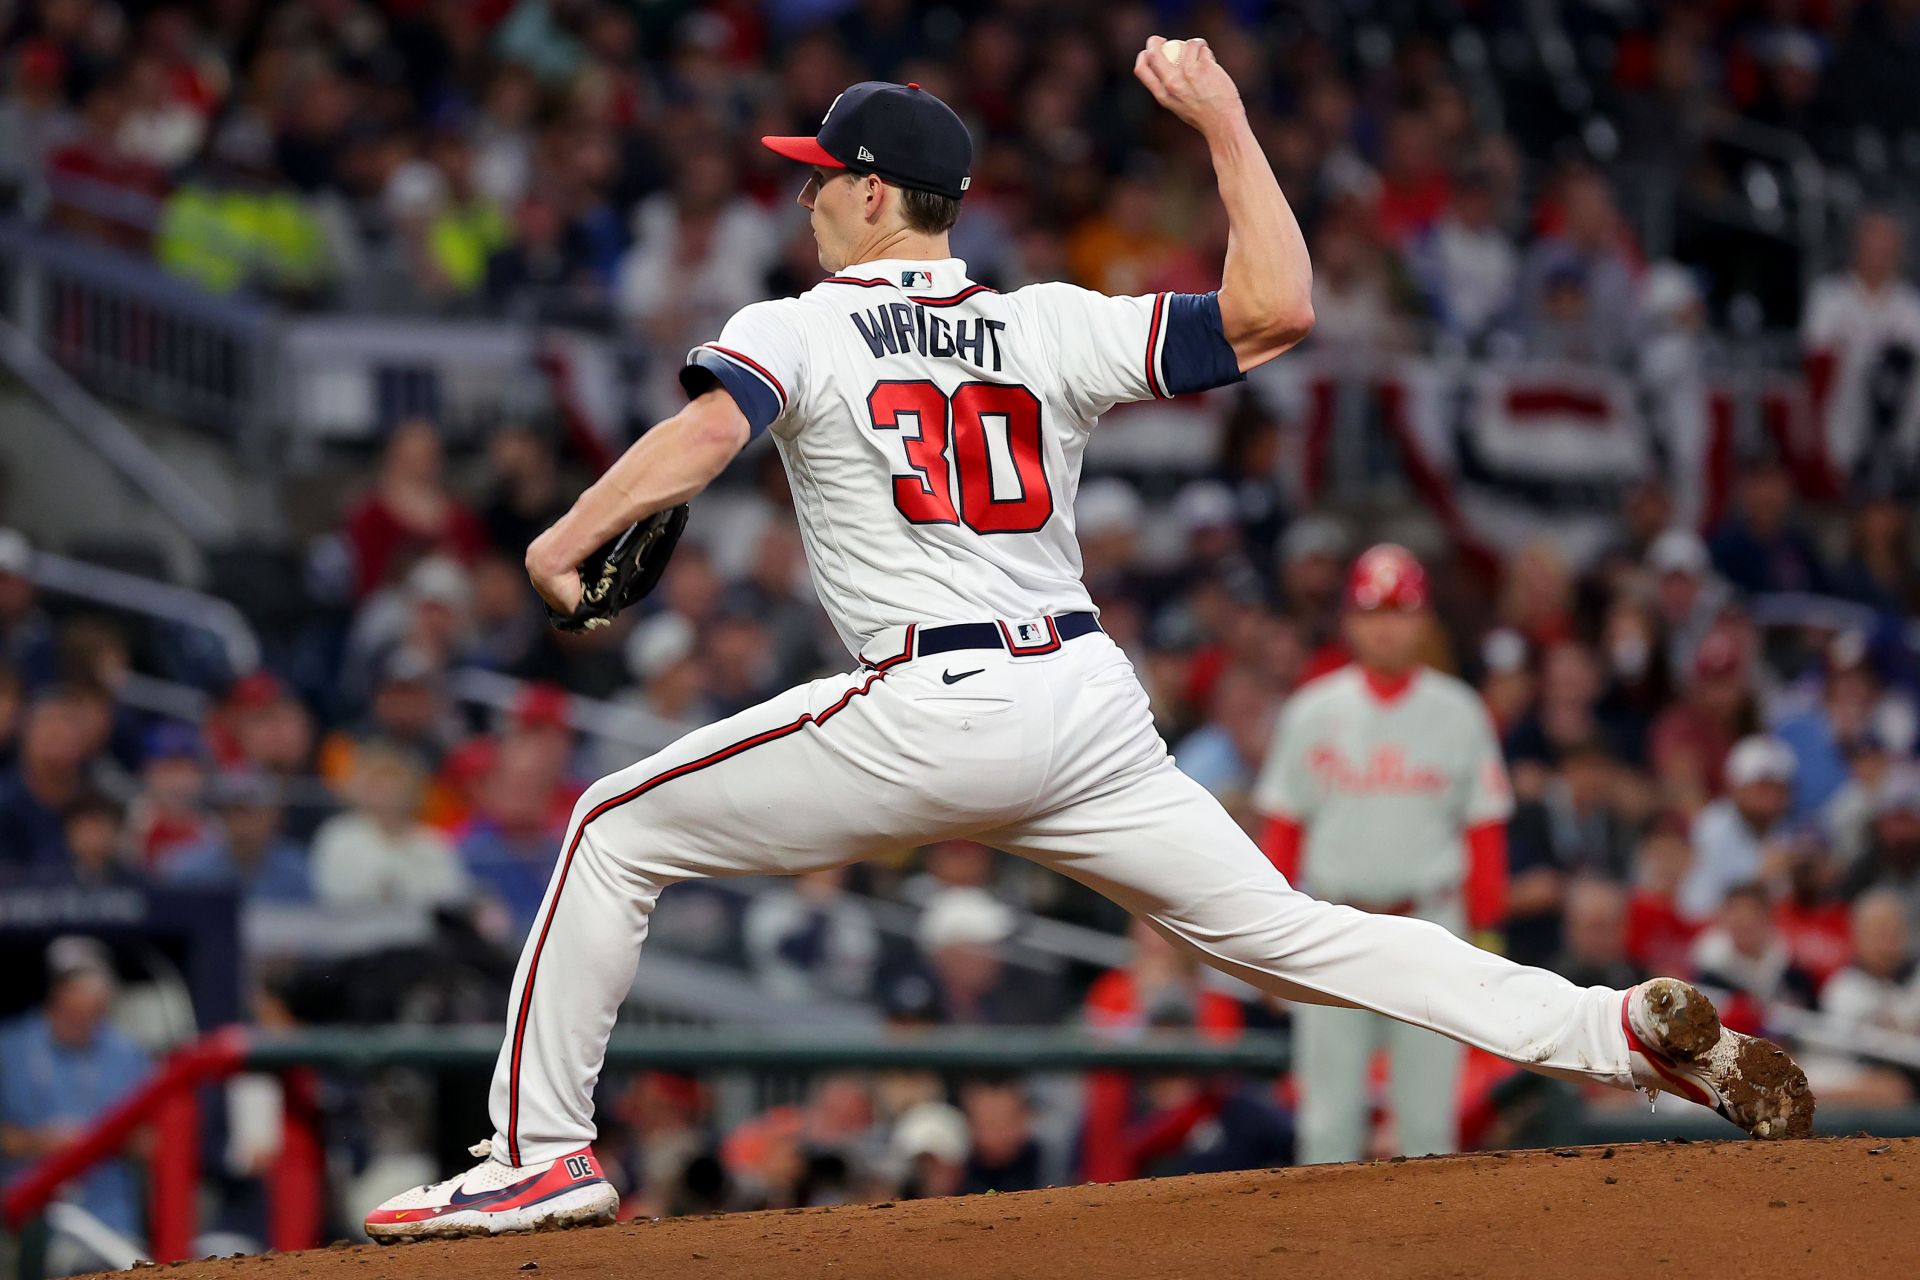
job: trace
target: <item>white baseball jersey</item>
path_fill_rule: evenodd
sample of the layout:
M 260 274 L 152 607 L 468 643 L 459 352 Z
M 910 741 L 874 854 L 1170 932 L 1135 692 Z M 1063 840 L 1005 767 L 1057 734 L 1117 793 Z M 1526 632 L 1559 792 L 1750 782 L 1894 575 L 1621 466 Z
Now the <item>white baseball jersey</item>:
M 1419 669 L 1405 688 L 1385 697 L 1373 690 L 1363 669 L 1351 664 L 1304 685 L 1286 702 L 1252 799 L 1264 812 L 1296 820 L 1304 828 L 1300 868 L 1303 883 L 1318 896 L 1363 904 L 1422 898 L 1459 887 L 1467 870 L 1462 834 L 1468 828 L 1507 818 L 1513 805 L 1502 758 L 1489 716 L 1477 694 L 1461 681 L 1431 669 Z
M 1110 297 L 1066 284 L 1041 284 L 1004 294 L 968 280 L 964 261 L 881 260 L 851 267 L 796 298 L 759 302 L 735 314 L 717 341 L 693 349 L 684 378 L 691 392 L 725 384 L 758 432 L 771 429 L 786 466 L 812 575 L 827 611 L 851 652 L 891 625 L 1012 619 L 1091 610 L 1072 520 L 1082 456 L 1096 419 L 1115 404 L 1221 386 L 1242 378 L 1212 295 Z
M 1868 290 L 1852 273 L 1824 277 L 1812 288 L 1803 319 L 1802 338 L 1809 351 L 1830 354 L 1837 363 L 1824 407 L 1825 444 L 1829 460 L 1847 476 L 1864 457 L 1878 461 L 1877 449 L 1896 448 L 1898 461 L 1909 462 L 1920 452 L 1920 380 L 1915 368 L 1920 352 L 1920 290 L 1901 279 L 1876 292 Z
M 960 261 L 867 263 L 792 300 L 752 305 L 692 355 L 682 378 L 692 392 L 724 385 L 755 429 L 773 432 L 789 472 L 815 583 L 860 669 L 810 682 L 707 726 L 592 785 L 575 808 L 544 902 L 521 955 L 492 1092 L 495 1158 L 517 1166 L 558 1162 L 593 1139 L 593 1090 L 660 891 L 694 877 L 803 872 L 951 838 L 970 838 L 1055 868 L 1099 890 L 1199 955 L 1281 997 L 1377 1010 L 1567 1077 L 1631 1084 L 1619 996 L 1479 951 L 1433 923 L 1320 903 L 1292 889 L 1211 795 L 1174 767 L 1127 656 L 1097 628 L 1059 636 L 1050 616 L 1088 608 L 1071 508 L 1090 427 L 1110 404 L 1231 382 L 1239 374 L 1212 296 L 1108 298 L 1056 284 L 1001 295 L 968 281 Z M 966 633 L 963 648 L 928 643 L 941 623 L 989 623 Z

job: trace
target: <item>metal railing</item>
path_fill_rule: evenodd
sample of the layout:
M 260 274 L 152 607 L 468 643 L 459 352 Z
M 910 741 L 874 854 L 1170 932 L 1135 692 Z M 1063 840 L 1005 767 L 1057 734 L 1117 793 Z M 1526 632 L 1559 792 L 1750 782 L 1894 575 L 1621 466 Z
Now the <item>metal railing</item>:
M 42 400 L 108 466 L 202 548 L 230 542 L 238 532 L 235 521 L 189 485 L 169 463 L 44 352 L 38 342 L 13 323 L 0 318 L 0 362 Z
M 0 312 L 56 362 L 91 387 L 158 411 L 238 436 L 266 420 L 272 391 L 275 317 L 270 307 L 202 292 L 150 262 L 104 246 L 82 243 L 13 222 L 0 221 L 0 277 L 7 285 Z
M 1785 1005 L 1772 1005 L 1766 1012 L 1766 1024 L 1770 1029 L 1790 1037 L 1801 1046 L 1887 1064 L 1911 1071 L 1920 1071 L 1920 1036 L 1905 1034 L 1882 1027 L 1836 1019 L 1829 1016 Z
M 670 720 L 639 707 L 574 695 L 568 699 L 567 723 L 574 731 L 603 741 L 614 742 L 648 753 L 662 748 L 698 726 L 694 723 Z M 502 713 L 510 713 L 529 686 L 529 682 L 497 672 L 476 668 L 461 668 L 451 673 L 450 692 L 460 701 Z
M 838 1070 L 930 1070 L 958 1073 L 1123 1071 L 1146 1074 L 1181 1071 L 1278 1073 L 1288 1069 L 1289 1038 L 1271 1033 L 1247 1033 L 1228 1043 L 1176 1031 L 1124 1040 L 1078 1030 L 938 1027 L 901 1032 L 850 1033 L 843 1029 L 753 1027 L 728 1030 L 679 1029 L 671 1037 L 618 1027 L 607 1044 L 606 1067 L 613 1070 L 714 1071 L 736 1070 L 807 1074 Z M 351 1072 L 400 1066 L 424 1068 L 488 1067 L 499 1056 L 500 1028 L 484 1027 L 325 1029 L 248 1036 L 245 1061 L 250 1069 L 271 1070 L 314 1064 Z
M 16 1231 L 46 1211 L 64 1185 L 122 1151 L 136 1132 L 150 1125 L 156 1137 L 149 1173 L 151 1255 L 160 1262 L 184 1259 L 196 1231 L 201 1168 L 200 1091 L 243 1071 L 279 1072 L 286 1088 L 281 1151 L 266 1174 L 271 1244 L 284 1251 L 317 1245 L 326 1167 L 311 1067 L 351 1073 L 390 1068 L 484 1070 L 498 1058 L 500 1030 L 489 1028 L 392 1028 L 375 1031 L 319 1030 L 266 1034 L 240 1027 L 224 1028 L 176 1051 L 143 1082 L 68 1142 L 19 1174 L 0 1193 L 0 1223 Z M 706 1071 L 744 1070 L 795 1076 L 839 1069 L 932 1070 L 963 1074 L 996 1074 L 1007 1071 L 1248 1072 L 1271 1074 L 1284 1070 L 1289 1059 L 1286 1038 L 1253 1033 L 1229 1044 L 1173 1033 L 1131 1041 L 1096 1038 L 1081 1032 L 938 1029 L 901 1035 L 756 1030 L 724 1032 L 678 1030 L 671 1036 L 630 1029 L 616 1031 L 606 1049 L 607 1068 Z
M 553 332 L 531 323 L 424 316 L 302 315 L 242 298 L 207 294 L 148 261 L 108 247 L 75 241 L 16 222 L 0 221 L 0 318 L 8 319 L 62 368 L 95 389 L 230 435 L 261 465 L 296 462 L 326 440 L 363 439 L 382 425 L 408 414 L 426 414 L 454 434 L 479 431 L 501 420 L 560 408 L 544 359 Z M 1817 164 L 1803 148 L 1777 157 L 1801 208 L 1822 205 L 1826 191 Z M 578 362 L 575 375 L 592 383 L 595 403 L 622 405 L 625 374 L 612 358 Z M 1411 350 L 1446 354 L 1447 336 L 1410 324 Z M 1753 371 L 1743 351 L 1762 337 L 1774 352 L 1783 335 L 1742 336 L 1743 352 L 1724 370 L 1737 378 Z M 568 336 L 608 350 L 622 338 L 606 331 L 567 330 Z M 1292 369 L 1325 361 L 1332 353 L 1310 346 L 1286 363 Z M 1757 146 L 1776 141 L 1763 131 L 1745 139 Z M 1809 226 L 1794 226 L 1787 234 L 1808 235 Z
M 28 574 L 42 590 L 78 598 L 212 636 L 223 653 L 231 676 L 236 678 L 254 672 L 261 663 L 260 644 L 245 617 L 235 606 L 214 596 L 44 551 L 35 551 Z M 136 695 L 158 696 L 155 682 L 137 686 Z
M 56 364 L 95 390 L 233 437 L 257 464 L 284 463 L 294 456 L 275 442 L 308 445 L 330 438 L 359 439 L 400 416 L 426 415 L 454 433 L 477 431 L 502 420 L 552 410 L 556 399 L 542 368 L 543 329 L 534 324 L 416 316 L 298 315 L 240 296 L 210 295 L 145 259 L 108 246 L 82 242 L 14 220 L 0 220 L 0 314 Z
M 1095 969 L 1123 969 L 1133 960 L 1133 944 L 1123 936 L 1022 911 L 1019 931 L 996 948 L 1004 964 L 1040 974 L 1057 974 L 1067 965 L 1077 965 Z M 878 930 L 899 940 L 916 939 L 922 912 L 918 907 L 894 900 L 847 892 L 846 898 L 866 910 Z M 707 881 L 709 889 L 749 900 L 780 891 L 779 881 L 771 876 Z M 1209 989 L 1241 1000 L 1256 1001 L 1264 995 L 1249 983 L 1208 966 L 1200 970 L 1198 980 Z
M 267 411 L 294 440 L 363 437 L 380 424 L 410 416 L 427 416 L 448 434 L 469 435 L 498 424 L 553 408 L 552 393 L 539 368 L 541 331 L 527 324 L 414 317 L 315 316 L 289 320 L 280 326 L 276 340 L 277 398 Z

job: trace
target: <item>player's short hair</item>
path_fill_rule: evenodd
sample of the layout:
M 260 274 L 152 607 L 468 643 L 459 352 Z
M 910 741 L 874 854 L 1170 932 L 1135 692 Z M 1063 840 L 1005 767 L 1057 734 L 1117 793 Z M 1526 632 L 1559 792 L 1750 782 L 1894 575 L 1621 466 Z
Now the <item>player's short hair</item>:
M 929 191 L 901 187 L 903 215 L 910 230 L 925 234 L 936 234 L 948 231 L 956 224 L 960 210 L 960 200 Z

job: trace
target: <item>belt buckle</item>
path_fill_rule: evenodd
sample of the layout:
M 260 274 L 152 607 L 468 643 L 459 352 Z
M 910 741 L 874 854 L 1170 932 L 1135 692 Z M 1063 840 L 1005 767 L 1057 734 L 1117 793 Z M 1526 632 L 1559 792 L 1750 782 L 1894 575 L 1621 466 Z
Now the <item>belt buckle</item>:
M 1061 647 L 1061 640 L 1055 620 L 1049 615 L 1037 618 L 1009 620 L 996 620 L 1008 653 L 1017 657 L 1032 656 L 1053 652 Z

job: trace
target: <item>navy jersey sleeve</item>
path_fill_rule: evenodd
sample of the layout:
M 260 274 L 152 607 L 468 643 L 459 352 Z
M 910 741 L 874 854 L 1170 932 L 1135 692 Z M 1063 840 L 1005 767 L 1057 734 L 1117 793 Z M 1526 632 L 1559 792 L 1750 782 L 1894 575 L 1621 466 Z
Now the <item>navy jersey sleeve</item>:
M 1163 293 L 1113 297 L 1061 282 L 1028 286 L 1016 295 L 1031 309 L 1046 336 L 1066 394 L 1087 418 L 1097 417 L 1116 404 L 1166 398 L 1238 382 L 1244 377 L 1224 333 L 1216 294 Z
M 1217 292 L 1198 294 L 1160 294 L 1165 301 L 1165 331 L 1158 362 L 1163 393 L 1170 396 L 1198 392 L 1243 381 L 1245 374 L 1240 370 L 1236 354 L 1225 336 Z
M 787 415 L 799 386 L 805 363 L 803 339 L 780 302 L 763 302 L 744 308 L 728 322 L 718 340 L 692 348 L 679 375 L 681 385 L 694 397 L 719 385 L 732 396 L 756 436 Z

